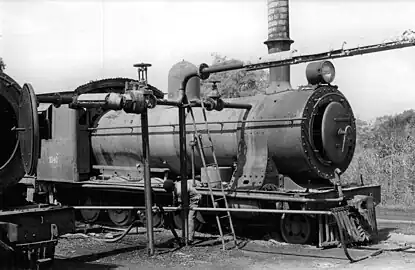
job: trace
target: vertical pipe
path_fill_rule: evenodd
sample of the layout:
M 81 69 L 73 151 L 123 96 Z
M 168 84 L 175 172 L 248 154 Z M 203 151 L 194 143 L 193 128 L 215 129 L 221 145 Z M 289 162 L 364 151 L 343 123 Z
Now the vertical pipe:
M 268 40 L 264 42 L 267 45 L 269 54 L 284 51 L 289 51 L 290 47 L 293 42 L 289 36 L 289 0 L 268 0 Z M 266 92 L 270 94 L 291 89 L 290 80 L 290 65 L 279 67 L 274 67 L 270 68 L 270 75 L 269 79 L 270 85 Z
M 141 132 L 143 152 L 144 177 L 145 200 L 146 216 L 147 235 L 148 245 L 148 253 L 150 256 L 154 255 L 154 239 L 153 224 L 152 201 L 152 195 L 150 174 L 149 157 L 150 156 L 149 149 L 149 140 L 148 121 L 147 108 L 141 115 Z
M 186 121 L 185 108 L 182 104 L 179 108 L 179 134 L 180 154 L 181 188 L 181 198 L 183 210 L 182 213 L 182 237 L 186 245 L 188 244 L 188 220 L 189 202 L 188 198 L 187 177 L 187 165 L 186 142 Z M 183 100 L 187 100 L 186 93 Z
M 191 167 L 192 174 L 192 178 L 193 182 L 192 183 L 194 187 L 196 187 L 195 172 L 195 145 L 194 141 L 195 143 L 195 138 L 193 138 L 193 141 L 192 139 L 190 146 L 191 144 L 191 150 L 192 148 L 191 155 L 191 163 L 192 169 Z

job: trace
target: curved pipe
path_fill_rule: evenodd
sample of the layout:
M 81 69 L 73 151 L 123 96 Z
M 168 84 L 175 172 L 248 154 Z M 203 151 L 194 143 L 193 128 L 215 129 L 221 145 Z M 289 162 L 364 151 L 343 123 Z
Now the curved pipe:
M 182 81 L 179 90 L 179 96 L 177 102 L 180 102 L 178 103 L 183 104 L 184 100 L 186 96 L 186 86 L 189 80 L 194 77 L 198 77 L 198 73 L 196 72 L 191 72 L 187 74 Z

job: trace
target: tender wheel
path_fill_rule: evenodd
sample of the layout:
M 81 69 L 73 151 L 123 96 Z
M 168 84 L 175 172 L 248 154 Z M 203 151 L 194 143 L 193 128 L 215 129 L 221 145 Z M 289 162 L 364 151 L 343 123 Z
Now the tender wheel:
M 116 209 L 114 210 L 108 210 L 108 215 L 110 219 L 115 225 L 120 226 L 125 226 L 129 225 L 134 221 L 135 217 L 135 212 L 132 210 L 126 210 Z
M 100 210 L 87 210 L 84 209 L 80 210 L 81 215 L 84 221 L 88 223 L 92 223 L 96 222 L 100 215 Z M 88 197 L 85 202 L 84 205 L 85 206 L 99 205 L 99 203 L 94 203 L 94 202 L 91 197 Z
M 281 218 L 280 228 L 281 232 L 281 236 L 282 236 L 285 242 L 293 244 L 303 244 L 307 243 L 310 239 L 311 235 L 311 223 L 309 217 L 305 215 L 299 214 L 284 214 Z

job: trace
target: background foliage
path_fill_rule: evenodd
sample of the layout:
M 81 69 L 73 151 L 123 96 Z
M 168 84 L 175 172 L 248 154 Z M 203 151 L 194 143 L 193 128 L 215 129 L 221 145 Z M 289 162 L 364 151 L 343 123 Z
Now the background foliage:
M 5 68 L 6 66 L 2 58 L 0 56 L 0 72 L 2 72 Z
M 209 80 L 201 82 L 201 94 L 204 96 L 210 93 L 212 84 L 211 81 L 221 81 L 217 85 L 222 97 L 227 98 L 232 98 L 248 96 L 252 96 L 260 93 L 264 93 L 269 84 L 268 83 L 268 70 L 247 71 L 245 70 L 234 70 L 236 71 L 231 71 L 212 74 L 209 79 Z M 224 62 L 231 63 L 239 60 L 229 58 L 216 53 L 212 54 L 213 59 L 211 65 L 222 65 Z

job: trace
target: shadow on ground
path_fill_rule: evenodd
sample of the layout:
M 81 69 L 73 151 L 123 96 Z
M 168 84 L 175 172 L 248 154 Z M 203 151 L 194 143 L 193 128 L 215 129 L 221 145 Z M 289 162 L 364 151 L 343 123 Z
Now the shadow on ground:
M 95 270 L 113 269 L 117 269 L 120 265 L 101 263 L 90 263 L 69 261 L 65 259 L 64 260 L 60 259 L 56 259 L 54 262 L 53 268 L 52 269 L 60 270 L 73 269 L 82 269 L 80 270 L 87 269 Z
M 390 233 L 396 230 L 396 228 L 387 227 L 385 228 L 378 229 L 378 239 L 376 240 L 381 241 L 385 241 L 389 239 L 390 237 Z

